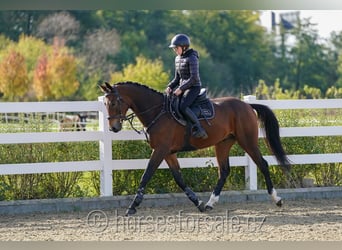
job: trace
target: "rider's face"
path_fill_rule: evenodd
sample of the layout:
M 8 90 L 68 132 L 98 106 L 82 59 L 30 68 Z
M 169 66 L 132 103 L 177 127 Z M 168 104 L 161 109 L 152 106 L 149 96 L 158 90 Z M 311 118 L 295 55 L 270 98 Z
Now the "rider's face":
M 179 46 L 177 46 L 173 48 L 174 51 L 177 55 L 181 55 L 182 53 L 182 48 Z

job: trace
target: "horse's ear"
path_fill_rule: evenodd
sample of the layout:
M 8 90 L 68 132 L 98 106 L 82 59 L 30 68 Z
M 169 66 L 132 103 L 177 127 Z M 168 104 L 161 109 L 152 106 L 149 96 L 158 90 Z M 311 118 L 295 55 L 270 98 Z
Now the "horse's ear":
M 107 82 L 105 82 L 105 84 L 108 89 L 112 90 L 112 86 Z
M 112 86 L 107 82 L 105 82 L 105 85 L 98 84 L 99 87 L 101 88 L 102 92 L 107 93 L 111 92 L 112 90 Z
M 101 89 L 102 92 L 105 93 L 109 92 L 106 86 L 98 84 L 98 85 Z

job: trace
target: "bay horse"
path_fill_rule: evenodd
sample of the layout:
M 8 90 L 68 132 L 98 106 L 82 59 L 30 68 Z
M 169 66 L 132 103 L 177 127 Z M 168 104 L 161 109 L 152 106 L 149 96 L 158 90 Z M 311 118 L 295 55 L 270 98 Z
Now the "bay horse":
M 60 121 L 59 131 L 86 131 L 86 121 L 87 115 L 80 114 L 76 114 L 78 115 L 66 116 Z
M 212 209 L 219 199 L 220 193 L 230 172 L 229 157 L 229 152 L 234 143 L 238 143 L 250 156 L 263 174 L 265 179 L 268 193 L 278 206 L 282 206 L 282 198 L 278 196 L 271 180 L 268 165 L 258 147 L 258 119 L 264 126 L 267 144 L 281 166 L 289 172 L 290 164 L 280 141 L 278 120 L 270 108 L 264 105 L 256 104 L 248 104 L 234 97 L 224 97 L 211 99 L 215 112 L 215 117 L 211 119 L 209 123 L 204 121 L 200 121 L 209 136 L 205 139 L 195 138 L 188 133 L 186 127 L 177 122 L 165 106 L 166 95 L 140 83 L 128 82 L 122 82 L 112 85 L 107 82 L 99 86 L 104 94 L 104 103 L 107 109 L 109 126 L 110 130 L 116 133 L 121 130 L 123 121 L 130 119 L 125 115 L 130 108 L 143 125 L 149 136 L 149 142 L 152 152 L 147 167 L 142 175 L 136 195 L 126 211 L 126 215 L 136 214 L 136 209 L 143 200 L 145 188 L 151 178 L 163 160 L 168 164 L 175 181 L 188 197 L 201 212 Z M 177 152 L 199 149 L 214 146 L 218 165 L 218 181 L 208 201 L 205 205 L 184 181 L 180 170 L 180 166 L 177 156 Z

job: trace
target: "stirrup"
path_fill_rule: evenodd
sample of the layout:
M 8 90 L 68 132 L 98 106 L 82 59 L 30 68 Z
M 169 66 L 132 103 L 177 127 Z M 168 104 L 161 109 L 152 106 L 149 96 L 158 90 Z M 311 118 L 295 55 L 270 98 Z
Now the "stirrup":
M 195 131 L 192 133 L 194 137 L 199 138 L 205 139 L 209 137 L 208 136 L 205 130 L 201 127 L 195 127 Z

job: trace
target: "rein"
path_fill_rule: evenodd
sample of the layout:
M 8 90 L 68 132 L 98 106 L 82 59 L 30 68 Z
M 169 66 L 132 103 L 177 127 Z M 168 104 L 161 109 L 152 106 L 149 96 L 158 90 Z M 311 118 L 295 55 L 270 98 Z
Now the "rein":
M 161 112 L 158 114 L 146 128 L 146 130 L 137 130 L 134 126 L 133 121 L 136 116 L 139 115 L 146 113 L 155 109 L 161 106 L 164 106 L 164 104 L 158 104 L 144 111 L 137 113 L 132 113 L 126 116 L 123 116 L 122 120 L 124 121 L 128 121 L 132 129 L 139 134 L 144 133 L 146 136 L 146 133 L 153 124 L 160 118 L 162 114 L 166 113 L 165 112 L 164 108 L 162 108 Z M 106 119 L 110 119 L 109 117 Z

